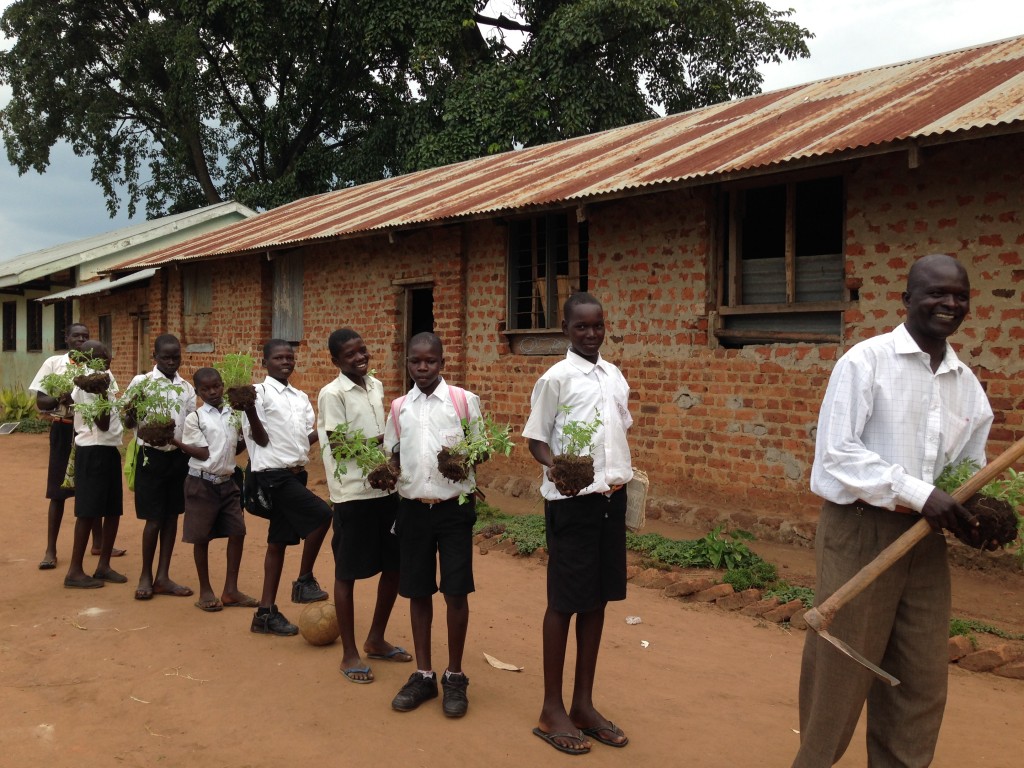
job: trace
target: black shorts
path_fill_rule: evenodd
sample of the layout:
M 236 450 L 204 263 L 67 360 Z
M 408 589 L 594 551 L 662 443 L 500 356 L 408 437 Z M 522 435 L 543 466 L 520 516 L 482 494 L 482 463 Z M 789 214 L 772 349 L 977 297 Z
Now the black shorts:
M 188 465 L 188 456 L 181 450 L 164 451 L 148 446 L 140 446 L 136 467 L 135 494 L 136 515 L 138 519 L 149 521 L 161 521 L 182 514 L 184 507 L 184 480 L 187 475 Z
M 231 537 L 245 537 L 246 529 L 240 501 L 240 493 L 237 485 L 232 478 L 217 484 L 199 477 L 186 475 L 184 488 L 185 500 L 184 519 L 182 529 L 182 542 L 197 544 L 207 543 L 213 539 Z
M 294 473 L 289 470 L 269 470 L 260 473 L 260 482 L 265 492 L 269 491 L 272 508 L 269 524 L 267 543 L 272 544 L 294 545 L 332 520 L 332 510 L 328 503 L 306 488 L 307 472 Z
M 49 433 L 49 454 L 47 474 L 46 498 L 53 500 L 65 500 L 75 495 L 75 489 L 62 487 L 75 434 L 72 424 L 53 421 L 50 426 Z
M 437 572 L 440 563 L 440 590 L 443 594 L 455 596 L 466 595 L 475 591 L 472 566 L 473 526 L 476 520 L 475 502 L 472 498 L 461 506 L 456 498 L 432 505 L 409 499 L 400 498 L 396 527 L 400 544 L 399 592 L 404 598 L 427 597 L 438 591 Z
M 335 559 L 335 578 L 341 581 L 348 581 L 369 578 L 383 571 L 399 571 L 399 541 L 394 529 L 398 505 L 397 493 L 388 496 L 334 504 L 332 547 Z
M 547 568 L 547 591 L 548 607 L 559 613 L 584 613 L 599 609 L 607 602 L 626 599 L 626 540 L 625 517 L 627 493 L 624 487 L 609 497 L 602 494 L 589 494 L 561 500 L 545 502 L 546 539 L 549 557 Z
M 75 474 L 76 490 L 74 512 L 76 518 L 120 517 L 123 513 L 123 494 L 120 450 L 112 446 L 77 446 Z

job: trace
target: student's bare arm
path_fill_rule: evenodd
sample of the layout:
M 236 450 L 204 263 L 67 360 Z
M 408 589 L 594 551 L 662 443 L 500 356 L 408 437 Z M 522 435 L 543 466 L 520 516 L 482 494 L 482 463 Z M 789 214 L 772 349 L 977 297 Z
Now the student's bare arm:
M 253 440 L 260 446 L 264 447 L 269 444 L 269 437 L 267 432 L 258 415 L 255 405 L 252 405 L 245 409 L 245 413 L 248 419 Z
M 308 441 L 311 446 L 319 441 L 319 436 L 318 432 L 314 430 L 308 436 Z
M 240 436 L 236 444 L 235 453 L 236 456 L 242 453 L 246 448 L 244 440 L 245 439 Z
M 58 400 L 40 391 L 37 391 L 36 396 L 36 406 L 39 411 L 43 412 L 56 410 L 59 404 Z
M 187 455 L 201 461 L 205 461 L 210 457 L 209 446 L 197 446 L 185 443 L 175 438 L 170 442 L 175 446 L 181 450 Z
M 531 454 L 538 462 L 547 467 L 552 467 L 553 463 L 553 459 L 550 447 L 547 443 L 536 439 L 528 438 L 528 444 L 529 450 Z

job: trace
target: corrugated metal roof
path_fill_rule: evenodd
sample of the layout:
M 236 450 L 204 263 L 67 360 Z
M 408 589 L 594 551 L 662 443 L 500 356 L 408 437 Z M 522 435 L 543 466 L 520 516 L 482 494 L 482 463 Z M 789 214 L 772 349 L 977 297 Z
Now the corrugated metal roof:
M 377 230 L 400 229 L 488 214 L 591 199 L 657 185 L 697 183 L 725 174 L 766 169 L 798 160 L 829 159 L 830 155 L 940 135 L 1010 124 L 1024 128 L 1024 36 L 809 83 L 582 137 L 414 173 L 302 199 L 214 232 L 118 266 L 117 271 L 194 258 L 268 250 L 316 239 L 345 237 Z

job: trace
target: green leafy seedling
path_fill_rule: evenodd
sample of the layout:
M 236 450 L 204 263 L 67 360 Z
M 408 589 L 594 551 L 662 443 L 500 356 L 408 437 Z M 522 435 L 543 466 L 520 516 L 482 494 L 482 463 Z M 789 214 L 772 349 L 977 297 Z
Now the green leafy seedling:
M 561 449 L 561 455 L 570 456 L 579 456 L 590 455 L 594 435 L 602 424 L 600 412 L 596 412 L 594 418 L 588 422 L 576 420 L 567 420 L 563 426 L 563 443 Z M 572 407 L 567 405 L 561 405 L 558 410 L 567 417 L 572 412 Z
M 213 366 L 220 374 L 226 389 L 251 385 L 253 371 L 255 367 L 255 360 L 253 356 L 245 353 L 227 354 L 217 363 Z
M 323 448 L 329 450 L 336 463 L 334 473 L 337 478 L 348 473 L 348 462 L 354 460 L 363 477 L 367 477 L 371 471 L 388 462 L 388 458 L 382 448 L 378 438 L 367 438 L 361 429 L 352 430 L 348 422 L 337 425 L 329 434 L 329 445 Z
M 463 465 L 467 468 L 474 467 L 497 454 L 509 456 L 514 446 L 511 436 L 511 424 L 501 425 L 496 423 L 490 415 L 485 414 L 480 418 L 471 420 L 461 419 L 463 438 L 453 445 L 445 447 L 449 456 L 459 457 Z M 459 499 L 460 504 L 465 504 L 476 489 L 475 482 L 472 489 L 460 494 Z

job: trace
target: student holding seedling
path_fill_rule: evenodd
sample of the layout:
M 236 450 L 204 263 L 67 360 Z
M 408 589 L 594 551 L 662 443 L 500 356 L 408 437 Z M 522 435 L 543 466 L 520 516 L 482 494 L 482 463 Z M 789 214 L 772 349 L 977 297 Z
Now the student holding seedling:
M 292 583 L 292 602 L 309 603 L 327 599 L 328 593 L 321 589 L 313 574 L 316 559 L 331 522 L 332 512 L 328 504 L 306 488 L 309 447 L 318 441 L 313 410 L 308 395 L 288 383 L 295 366 L 295 354 L 290 343 L 280 339 L 272 339 L 264 345 L 263 362 L 268 377 L 257 387 L 256 403 L 245 412 L 243 431 L 250 457 L 253 476 L 271 504 L 262 595 L 250 628 L 253 633 L 287 636 L 298 634 L 298 628 L 280 613 L 275 602 L 283 569 L 286 547 L 304 541 L 298 578 Z
M 246 532 L 238 485 L 234 481 L 236 466 L 235 457 L 244 447 L 233 410 L 224 403 L 224 383 L 218 370 L 203 367 L 193 375 L 194 386 L 204 405 L 186 416 L 180 449 L 189 456 L 184 488 L 185 503 L 182 541 L 193 545 L 200 590 L 195 606 L 205 612 L 219 612 L 225 607 L 256 607 L 258 601 L 238 590 L 238 577 Z M 219 599 L 214 592 L 209 578 L 209 542 L 217 538 L 228 538 L 225 583 Z
M 319 391 L 317 425 L 334 513 L 332 547 L 335 559 L 335 603 L 343 649 L 340 671 L 351 682 L 364 684 L 374 682 L 373 670 L 362 659 L 355 640 L 353 595 L 355 581 L 380 574 L 373 617 L 363 648 L 368 658 L 409 663 L 412 659 L 407 651 L 388 642 L 384 635 L 398 593 L 399 571 L 399 539 L 393 532 L 398 502 L 393 479 L 389 490 L 372 487 L 361 468 L 367 462 L 359 460 L 370 454 L 370 463 L 387 466 L 387 459 L 380 446 L 386 421 L 383 384 L 369 371 L 370 355 L 361 336 L 352 328 L 333 331 L 328 340 L 328 351 L 340 374 Z
M 931 764 L 946 701 L 951 591 L 943 528 L 981 545 L 973 515 L 936 483 L 944 467 L 970 458 L 980 467 L 986 463 L 985 444 L 994 416 L 980 383 L 947 341 L 969 313 L 971 288 L 965 267 L 951 256 L 934 253 L 913 263 L 902 298 L 907 320 L 892 331 L 854 345 L 833 367 L 820 411 L 810 489 L 823 499 L 816 537 L 817 579 L 816 602 L 820 604 L 923 516 L 934 531 L 835 615 L 830 631 L 903 682 L 894 688 L 875 679 L 869 670 L 840 653 L 813 631 L 806 634 L 799 689 L 800 748 L 793 766 L 812 768 L 834 765 L 845 752 L 867 701 L 867 764 L 874 766 L 925 766 Z
M 106 385 L 100 389 L 98 379 L 92 393 L 77 385 L 73 391 L 75 439 L 75 528 L 73 550 L 69 568 L 64 580 L 64 587 L 89 589 L 103 587 L 105 583 L 127 583 L 127 577 L 111 568 L 110 559 L 123 509 L 120 447 L 122 442 L 123 428 L 114 402 L 117 394 L 117 385 L 109 371 L 110 355 L 104 345 L 96 341 L 85 341 L 81 348 L 82 352 L 90 353 L 94 361 L 101 362 Z M 102 523 L 101 549 L 97 567 L 91 576 L 84 571 L 83 560 L 90 533 L 96 520 Z
M 475 481 L 472 472 L 461 482 L 453 482 L 440 475 L 437 456 L 442 447 L 454 445 L 464 437 L 464 425 L 481 418 L 479 398 L 473 393 L 448 385 L 440 375 L 445 363 L 440 339 L 432 333 L 418 333 L 408 342 L 407 370 L 416 385 L 404 396 L 393 402 L 384 435 L 384 449 L 400 467 L 398 486 L 400 498 L 396 527 L 400 544 L 399 594 L 409 599 L 417 669 L 391 702 L 396 711 L 410 711 L 438 695 L 436 676 L 432 668 L 431 633 L 433 614 L 433 594 L 438 591 L 436 573 L 440 565 L 440 590 L 447 606 L 448 666 L 442 678 L 444 715 L 461 718 L 468 709 L 467 687 L 470 681 L 461 668 L 469 618 L 468 595 L 475 590 L 472 563 L 472 528 L 476 518 L 473 498 L 460 505 L 459 496 L 472 493 Z
M 47 542 L 44 555 L 38 566 L 39 570 L 51 570 L 57 567 L 56 548 L 66 500 L 74 495 L 74 489 L 62 487 L 75 434 L 71 406 L 71 393 L 74 387 L 70 377 L 64 375 L 71 362 L 71 355 L 79 350 L 89 338 L 88 328 L 82 323 L 73 323 L 66 329 L 65 340 L 69 353 L 47 357 L 29 386 L 29 391 L 35 393 L 37 407 L 41 413 L 50 415 L 48 472 L 45 498 L 49 499 L 47 525 Z M 96 517 L 92 522 L 92 555 L 101 554 L 102 520 Z M 112 556 L 124 556 L 124 550 L 113 550 Z
M 192 590 L 171 580 L 169 570 L 180 515 L 184 509 L 184 485 L 188 470 L 188 455 L 180 450 L 185 418 L 196 409 L 196 392 L 192 385 L 177 374 L 182 360 L 180 341 L 172 334 L 163 334 L 154 341 L 153 358 L 155 365 L 152 371 L 135 377 L 125 391 L 125 425 L 135 429 L 139 455 L 136 467 L 135 498 L 136 516 L 145 522 L 142 538 L 142 568 L 134 599 L 149 600 L 155 595 L 192 596 Z M 152 567 L 159 543 L 160 553 L 155 576 Z
M 546 541 L 549 555 L 547 575 L 547 606 L 543 626 L 544 701 L 535 734 L 559 751 L 577 755 L 591 751 L 590 738 L 608 746 L 624 747 L 629 741 L 622 731 L 595 708 L 591 697 L 607 602 L 626 598 L 626 485 L 633 475 L 626 433 L 633 421 L 628 410 L 629 387 L 618 368 L 599 355 L 606 332 L 602 305 L 589 293 L 574 293 L 564 303 L 562 329 L 571 344 L 565 359 L 552 367 L 536 383 L 531 398 L 531 412 L 523 432 L 532 455 L 544 468 L 541 492 L 545 500 Z M 567 712 L 563 701 L 562 686 L 569 627 L 574 613 L 576 617 L 577 658 L 572 700 Z M 591 452 L 592 476 L 580 478 L 577 470 L 566 467 L 586 462 L 559 460 L 559 455 L 569 454 L 570 445 L 578 453 Z

